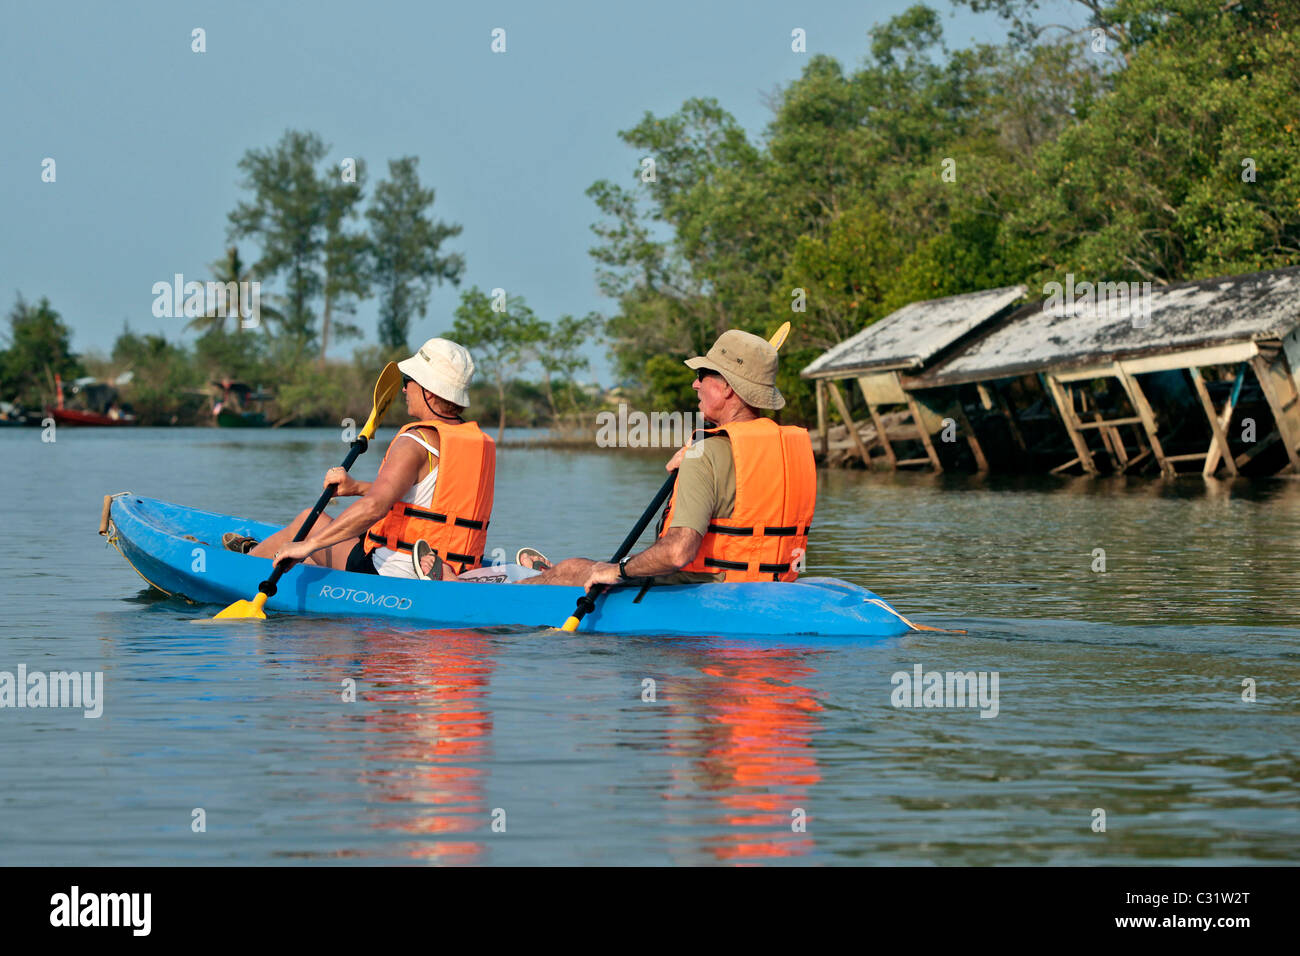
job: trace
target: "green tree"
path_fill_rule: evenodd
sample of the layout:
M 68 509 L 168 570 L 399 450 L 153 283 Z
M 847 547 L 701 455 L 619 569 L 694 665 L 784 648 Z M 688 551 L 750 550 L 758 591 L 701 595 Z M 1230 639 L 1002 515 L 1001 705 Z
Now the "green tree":
M 0 396 L 28 408 L 40 408 L 45 401 L 53 401 L 55 374 L 69 381 L 85 374 L 84 366 L 72 352 L 70 344 L 71 333 L 45 296 L 35 305 L 27 304 L 20 294 L 8 317 L 10 326 L 6 346 L 0 353 Z
M 188 352 L 180 345 L 167 341 L 164 335 L 155 333 L 135 334 L 125 325 L 123 331 L 114 342 L 111 357 L 115 367 L 132 375 L 125 392 L 135 412 L 146 422 L 169 423 L 180 415 L 187 403 L 187 391 L 197 383 Z
M 356 300 L 369 296 L 369 266 L 370 242 L 366 233 L 349 231 L 348 224 L 357 218 L 359 204 L 363 197 L 364 161 L 356 160 L 356 182 L 336 182 L 337 171 L 327 167 L 323 174 L 322 185 L 325 196 L 325 237 L 323 245 L 323 307 L 320 355 L 323 361 L 330 343 L 331 332 L 339 339 L 361 336 L 360 327 L 339 318 L 335 313 L 350 316 L 356 313 Z
M 444 241 L 460 234 L 463 227 L 433 220 L 429 214 L 435 198 L 435 190 L 421 188 L 417 171 L 418 159 L 413 156 L 389 161 L 389 178 L 377 184 L 373 205 L 365 212 L 371 228 L 371 264 L 373 279 L 380 293 L 379 339 L 382 344 L 394 348 L 406 348 L 412 316 L 425 316 L 432 285 L 447 280 L 457 287 L 464 270 L 464 259 L 460 253 L 440 255 L 439 251 Z
M 552 376 L 558 376 L 567 387 L 565 391 L 570 401 L 570 411 L 576 411 L 575 388 L 573 378 L 576 373 L 589 368 L 589 360 L 581 351 L 589 339 L 600 334 L 603 319 L 596 313 L 590 313 L 581 319 L 569 315 L 563 315 L 555 322 L 545 327 L 543 335 L 536 348 L 537 359 L 543 371 L 543 385 L 546 398 L 553 418 L 559 416 L 552 380 Z
M 1131 38 L 1127 68 L 1114 77 L 1112 90 L 1094 104 L 1087 115 L 1037 152 L 1024 204 L 1013 211 L 1008 225 L 1012 233 L 1037 249 L 1033 283 L 1062 278 L 1065 273 L 1116 280 L 1147 280 L 1160 283 L 1291 265 L 1300 259 L 1300 121 L 1289 120 L 1300 97 L 1300 9 L 1261 1 L 1221 5 L 1215 0 L 1177 0 L 1165 3 L 1123 3 L 1107 8 L 1111 16 L 1123 17 L 1124 35 Z
M 261 246 L 261 257 L 253 269 L 269 279 L 284 274 L 287 286 L 286 303 L 281 328 L 301 352 L 316 338 L 315 317 L 311 304 L 323 289 L 322 264 L 330 204 L 328 192 L 317 173 L 317 167 L 326 154 L 326 146 L 316 133 L 288 130 L 274 148 L 247 151 L 238 164 L 245 177 L 241 186 L 253 192 L 252 201 L 241 201 L 229 215 L 231 238 L 252 238 Z
M 213 303 L 209 303 L 210 314 L 192 318 L 185 328 L 199 331 L 201 335 L 226 335 L 226 320 L 230 318 L 235 335 L 260 327 L 263 320 L 274 322 L 282 321 L 283 316 L 278 310 L 261 300 L 265 297 L 258 295 L 257 326 L 250 325 L 246 330 L 243 318 L 245 314 L 252 316 L 252 303 L 244 300 L 244 284 L 256 281 L 254 270 L 246 265 L 239 254 L 237 246 L 232 245 L 226 249 L 226 255 L 210 264 L 213 271 L 213 281 L 223 286 L 227 291 L 224 307 L 220 309 L 215 308 Z
M 521 297 L 513 296 L 496 299 L 490 297 L 475 286 L 463 291 L 450 335 L 453 340 L 470 350 L 476 364 L 476 371 L 485 372 L 494 382 L 499 404 L 498 441 L 503 439 L 506 420 L 506 391 L 508 381 L 521 369 L 536 357 L 538 348 L 546 339 L 546 327 L 537 318 Z M 493 309 L 494 304 L 504 305 L 502 312 Z

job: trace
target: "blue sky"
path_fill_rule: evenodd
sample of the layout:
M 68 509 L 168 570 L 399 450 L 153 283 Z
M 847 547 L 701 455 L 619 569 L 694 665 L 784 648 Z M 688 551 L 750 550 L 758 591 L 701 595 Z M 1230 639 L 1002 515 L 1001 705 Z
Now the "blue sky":
M 908 8 L 911 0 L 705 3 L 665 0 L 651 4 L 374 2 L 55 3 L 5 5 L 0 21 L 0 304 L 6 315 L 18 291 L 30 300 L 47 295 L 74 331 L 74 349 L 106 352 L 123 326 L 180 337 L 185 320 L 153 317 L 151 286 L 178 273 L 202 281 L 227 244 L 227 214 L 241 197 L 237 162 L 247 149 L 271 146 L 287 128 L 315 130 L 330 145 L 329 160 L 363 156 L 373 182 L 391 157 L 418 155 L 421 180 L 436 189 L 435 216 L 464 226 L 449 247 L 467 256 L 465 282 L 522 295 L 543 319 L 612 308 L 596 289 L 589 249 L 597 210 L 583 193 L 598 178 L 633 183 L 639 158 L 616 137 L 648 111 L 666 115 L 692 96 L 714 96 L 757 138 L 770 117 L 761 95 L 796 78 L 807 58 L 790 51 L 790 30 L 806 29 L 809 53 L 829 53 L 851 69 L 867 53 L 869 28 Z M 1002 40 L 1006 28 L 995 18 L 931 0 L 942 14 L 949 48 Z M 412 325 L 412 344 L 448 330 L 459 292 L 447 285 L 434 290 L 428 316 Z M 373 343 L 378 312 L 373 299 L 363 303 L 356 319 Z M 506 29 L 507 53 L 490 52 L 491 30 Z M 205 29 L 207 52 L 191 53 L 191 29 Z M 45 156 L 57 161 L 57 182 L 40 181 Z M 595 378 L 609 379 L 604 355 L 593 355 Z M 1069 8 L 1043 19 L 1081 21 Z M 330 354 L 350 355 L 354 340 Z M 241 243 L 246 260 L 257 250 Z

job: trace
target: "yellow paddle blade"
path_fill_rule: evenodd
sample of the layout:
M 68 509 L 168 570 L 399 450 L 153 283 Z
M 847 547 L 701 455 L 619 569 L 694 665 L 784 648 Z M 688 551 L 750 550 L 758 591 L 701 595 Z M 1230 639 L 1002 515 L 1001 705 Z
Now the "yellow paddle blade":
M 268 597 L 265 593 L 259 592 L 252 601 L 244 600 L 237 601 L 215 615 L 213 619 L 265 619 L 266 615 L 263 609 Z
M 379 420 L 402 388 L 402 375 L 396 363 L 390 362 L 384 368 L 375 384 L 372 412 L 361 432 L 367 440 L 373 438 Z
M 579 619 L 575 616 L 570 616 L 559 630 L 570 632 L 576 631 L 580 623 Z
M 781 326 L 773 335 L 769 340 L 769 343 L 778 350 L 787 338 L 792 324 L 787 320 Z

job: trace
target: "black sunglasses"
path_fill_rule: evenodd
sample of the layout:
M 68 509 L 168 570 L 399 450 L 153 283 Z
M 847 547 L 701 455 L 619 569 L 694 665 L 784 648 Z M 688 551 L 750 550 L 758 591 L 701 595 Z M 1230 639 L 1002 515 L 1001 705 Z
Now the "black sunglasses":
M 403 373 L 402 376 L 402 385 L 403 389 L 412 382 L 415 380 L 411 377 Z
M 702 382 L 706 377 L 715 376 L 720 376 L 720 373 L 714 370 L 702 368 L 696 369 L 696 381 Z

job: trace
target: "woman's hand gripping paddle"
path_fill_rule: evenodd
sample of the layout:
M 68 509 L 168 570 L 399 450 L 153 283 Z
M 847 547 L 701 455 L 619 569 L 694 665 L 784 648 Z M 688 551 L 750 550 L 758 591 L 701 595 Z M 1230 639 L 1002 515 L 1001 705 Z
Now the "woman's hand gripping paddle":
M 375 385 L 372 410 L 363 429 L 353 442 L 342 466 L 345 471 L 349 469 L 359 455 L 365 451 L 376 429 L 379 420 L 402 388 L 402 375 L 396 363 L 390 362 L 382 371 Z M 270 577 L 259 585 L 258 594 L 251 600 L 239 600 L 215 615 L 213 619 L 266 619 L 264 607 L 268 599 L 276 593 L 278 580 L 291 565 L 281 561 L 274 569 Z M 337 489 L 337 485 L 330 485 L 323 493 L 293 538 L 294 542 L 303 541 Z
M 610 561 L 615 564 L 619 563 L 632 548 L 654 515 L 671 493 L 678 474 L 674 471 L 659 490 L 651 503 Z M 574 613 L 565 622 L 559 630 L 566 631 L 575 631 L 584 617 L 595 609 L 597 598 L 607 590 L 606 585 L 596 585 L 578 600 Z M 768 341 L 778 350 L 787 337 L 791 326 L 787 320 Z

